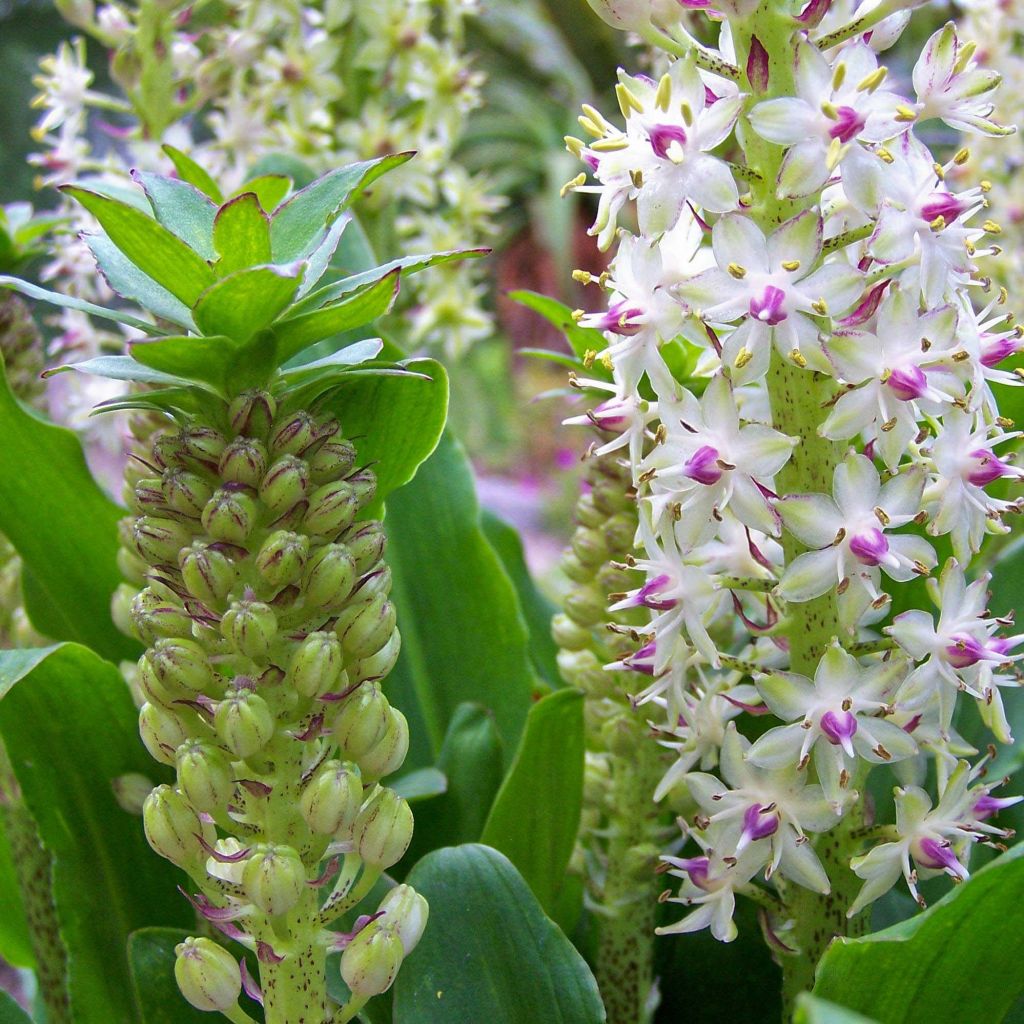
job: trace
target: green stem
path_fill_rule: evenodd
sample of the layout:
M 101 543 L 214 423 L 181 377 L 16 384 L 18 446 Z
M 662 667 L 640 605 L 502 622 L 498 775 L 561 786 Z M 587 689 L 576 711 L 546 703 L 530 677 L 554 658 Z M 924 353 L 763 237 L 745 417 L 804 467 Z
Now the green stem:
M 260 980 L 263 993 L 266 1024 L 323 1024 L 328 1018 L 328 999 L 326 985 L 326 956 L 324 947 L 315 942 L 292 951 L 279 963 L 262 963 L 260 970 Z M 307 934 L 313 931 L 312 923 L 316 917 L 318 909 L 316 892 L 311 889 L 294 913 L 296 919 L 308 922 Z

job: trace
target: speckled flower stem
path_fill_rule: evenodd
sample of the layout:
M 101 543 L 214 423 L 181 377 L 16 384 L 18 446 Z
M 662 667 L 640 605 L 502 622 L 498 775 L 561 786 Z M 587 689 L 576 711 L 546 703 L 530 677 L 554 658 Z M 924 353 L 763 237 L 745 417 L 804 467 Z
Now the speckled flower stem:
M 858 881 L 849 868 L 853 832 L 863 825 L 863 809 L 855 806 L 834 829 L 818 838 L 815 848 L 832 885 L 831 893 L 823 896 L 796 885 L 788 885 L 783 895 L 787 917 L 795 923 L 788 939 L 797 952 L 780 957 L 783 973 L 783 1020 L 792 1020 L 798 994 L 813 987 L 815 968 L 830 940 L 858 928 L 861 922 L 848 922 L 845 913 L 855 894 Z M 797 366 L 773 351 L 767 384 L 774 428 L 800 440 L 788 464 L 775 477 L 778 494 L 829 493 L 833 474 L 842 457 L 841 445 L 819 436 L 818 429 L 827 414 L 826 404 L 833 396 L 834 386 L 827 377 Z M 755 37 L 768 56 L 767 83 L 749 82 L 750 106 L 765 99 L 795 95 L 796 48 L 799 37 L 792 19 L 767 0 L 738 32 L 737 51 L 745 68 Z M 812 677 L 827 644 L 840 633 L 837 596 L 834 589 L 817 599 L 788 605 L 784 633 L 789 646 L 790 670 Z M 784 150 L 757 137 L 744 117 L 740 131 L 749 166 L 760 172 L 761 180 L 752 185 L 751 217 L 767 234 L 814 203 L 816 195 L 802 201 L 780 200 L 774 192 Z M 786 530 L 781 539 L 787 565 L 807 548 Z

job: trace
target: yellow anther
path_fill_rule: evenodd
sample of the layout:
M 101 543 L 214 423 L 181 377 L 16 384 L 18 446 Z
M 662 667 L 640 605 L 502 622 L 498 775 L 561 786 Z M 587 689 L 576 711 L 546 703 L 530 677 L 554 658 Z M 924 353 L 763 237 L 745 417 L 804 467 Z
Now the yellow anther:
M 811 302 L 812 309 L 820 316 L 828 316 L 829 312 L 827 304 L 823 297 Z
M 937 233 L 946 227 L 946 221 L 943 215 L 939 214 L 930 222 L 929 226 L 932 231 Z
M 898 421 L 896 417 L 893 418 L 881 424 L 880 431 L 887 433 L 892 431 L 896 426 Z
M 615 89 L 616 94 L 623 116 L 627 118 L 630 116 L 630 111 L 643 112 L 643 107 L 639 99 L 624 84 L 619 83 Z
M 741 348 L 736 357 L 734 363 L 735 368 L 741 369 L 747 365 L 753 358 L 753 354 L 747 347 Z
M 582 309 L 576 309 L 571 312 L 571 317 L 573 321 L 577 323 L 586 315 L 586 311 Z
M 880 147 L 875 151 L 880 160 L 888 164 L 894 163 L 894 158 L 891 152 L 884 147 Z
M 970 160 L 970 151 L 966 146 L 957 151 L 953 158 L 953 162 L 958 166 L 962 166 Z
M 945 168 L 936 161 L 933 165 L 933 170 L 936 176 L 940 181 L 944 181 L 946 176 Z
M 895 121 L 906 123 L 913 122 L 917 117 L 916 111 L 904 105 L 901 105 L 896 108 Z
M 581 269 L 577 269 L 572 272 L 573 281 L 586 285 L 591 284 L 594 279 L 593 275 L 588 271 Z
M 639 190 L 643 185 L 643 175 L 641 169 L 635 169 L 629 171 L 631 181 L 634 187 Z
M 992 234 L 1001 234 L 1003 229 L 999 223 L 991 219 L 987 219 L 983 224 L 982 227 L 985 232 Z
M 576 137 L 566 135 L 564 139 L 567 150 L 578 159 L 581 159 L 585 146 L 584 142 Z
M 789 357 L 792 362 L 800 368 L 806 368 L 807 364 L 807 360 L 802 354 L 799 349 L 795 348 L 789 352 Z
M 594 122 L 581 114 L 578 118 L 578 122 L 585 132 L 596 138 L 601 138 L 606 132 Z
M 609 372 L 613 372 L 613 363 L 610 356 L 606 353 L 601 358 L 601 363 L 604 369 Z
M 608 131 L 614 130 L 614 126 L 595 108 L 588 104 L 583 104 L 581 108 L 584 116 L 596 125 L 600 126 L 602 133 Z
M 581 172 L 579 175 L 567 182 L 560 191 L 560 196 L 563 198 L 570 192 L 582 186 L 586 183 L 586 174 Z
M 838 110 L 830 101 L 823 101 L 820 108 L 825 115 L 827 117 L 832 120 L 837 120 L 839 115 Z
M 687 102 L 683 101 L 680 105 L 680 109 L 681 115 L 687 127 L 692 126 L 694 119 L 693 110 Z
M 839 138 L 833 138 L 830 143 L 827 151 L 826 160 L 827 167 L 830 173 L 837 167 L 846 151 L 846 147 L 841 142 Z
M 882 526 L 887 527 L 891 521 L 889 516 L 881 506 L 877 506 L 872 510 Z
M 976 51 L 977 46 L 977 42 L 972 40 L 960 46 L 954 66 L 954 74 L 958 74 L 964 71 Z
M 596 152 L 615 152 L 628 148 L 629 143 L 626 137 L 622 135 L 600 138 L 593 142 L 590 148 Z
M 737 279 L 743 279 L 746 275 L 747 272 L 745 268 L 734 262 L 730 262 L 727 267 L 727 270 L 730 275 Z
M 793 272 L 798 271 L 802 263 L 798 260 L 790 260 L 786 261 L 783 261 L 781 265 L 785 271 Z
M 655 95 L 655 105 L 664 112 L 668 112 L 671 102 L 672 82 L 670 75 L 667 73 L 662 76 Z
M 863 78 L 857 86 L 857 91 L 868 91 L 873 92 L 884 80 L 889 70 L 884 66 L 880 66 L 873 72 Z
M 837 91 L 841 88 L 846 78 L 846 74 L 847 68 L 845 62 L 840 62 L 835 67 L 832 80 L 832 90 Z
M 582 362 L 584 367 L 589 370 L 593 365 L 597 356 L 597 350 L 589 349 L 585 351 Z
M 979 185 L 980 190 L 984 193 L 987 193 L 991 191 L 993 187 L 992 182 L 984 178 Z

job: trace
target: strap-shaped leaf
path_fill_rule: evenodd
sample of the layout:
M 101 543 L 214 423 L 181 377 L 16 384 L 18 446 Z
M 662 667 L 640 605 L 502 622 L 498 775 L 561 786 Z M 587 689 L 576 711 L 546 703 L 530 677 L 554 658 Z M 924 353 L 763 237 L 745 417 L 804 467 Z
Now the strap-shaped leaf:
M 280 361 L 284 363 L 317 341 L 368 323 L 387 312 L 391 307 L 399 291 L 399 271 L 395 270 L 383 278 L 345 299 L 310 313 L 282 320 L 274 326 L 273 330 L 278 342 Z
M 302 284 L 297 294 L 300 298 L 314 288 L 329 268 L 342 240 L 342 236 L 353 222 L 352 214 L 347 212 L 337 218 L 324 235 L 323 239 L 313 251 L 307 261 L 307 267 Z
M 162 148 L 174 165 L 177 172 L 181 179 L 194 186 L 210 198 L 213 202 L 220 204 L 223 200 L 223 196 L 218 186 L 210 174 L 190 157 L 182 151 L 173 146 L 166 144 Z
M 165 227 L 185 242 L 205 259 L 211 259 L 215 256 L 212 239 L 213 222 L 218 208 L 206 195 L 188 182 L 147 172 L 132 170 L 132 178 L 142 186 L 153 209 L 156 219 Z
M 343 167 L 322 176 L 294 195 L 275 212 L 271 228 L 271 234 L 274 262 L 288 262 L 308 255 L 311 244 L 325 225 L 355 199 L 360 192 L 386 172 L 406 162 L 412 157 L 413 153 L 400 153 Z
M 223 205 L 217 213 L 213 229 L 213 245 L 219 257 L 216 270 L 222 276 L 244 268 L 271 263 L 270 222 L 255 193 L 247 192 L 233 198 Z
M 232 194 L 231 199 L 245 193 L 254 193 L 264 211 L 272 211 L 284 200 L 292 186 L 292 181 L 287 175 L 279 173 L 266 173 L 253 178 L 240 187 Z
M 131 356 L 145 365 L 172 375 L 207 384 L 223 396 L 234 395 L 248 387 L 265 384 L 276 364 L 273 339 L 269 334 L 257 336 L 249 341 L 241 341 L 222 335 L 205 337 L 177 336 L 132 344 Z
M 177 386 L 187 383 L 183 378 L 159 371 L 146 366 L 129 356 L 121 355 L 105 355 L 71 364 L 65 364 L 45 371 L 44 376 L 49 377 L 62 372 L 73 371 L 95 376 L 116 380 L 144 383 L 152 385 L 166 385 Z
M 239 341 L 245 341 L 274 321 L 291 303 L 299 284 L 298 272 L 288 274 L 283 267 L 258 266 L 239 270 L 219 280 L 203 293 L 193 310 L 194 321 L 205 335 L 225 335 Z
M 61 188 L 96 217 L 114 244 L 143 271 L 187 305 L 192 306 L 206 287 L 213 283 L 216 276 L 199 254 L 161 224 L 128 204 L 70 184 Z
M 161 330 L 153 324 L 128 313 L 103 307 L 90 302 L 49 290 L 19 279 L 0 275 L 0 287 L 11 289 L 33 299 L 45 302 L 59 307 L 66 308 L 132 327 L 148 335 L 161 335 Z

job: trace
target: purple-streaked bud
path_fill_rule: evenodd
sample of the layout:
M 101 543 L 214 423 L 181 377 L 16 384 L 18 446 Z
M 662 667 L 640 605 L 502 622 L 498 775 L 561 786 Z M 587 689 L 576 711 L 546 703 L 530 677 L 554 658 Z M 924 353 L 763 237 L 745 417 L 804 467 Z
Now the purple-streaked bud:
M 750 315 L 759 320 L 772 326 L 776 325 L 784 321 L 788 315 L 785 310 L 786 293 L 774 285 L 767 285 L 761 295 L 751 299 L 749 307 Z
M 176 751 L 176 760 L 178 783 L 185 796 L 196 810 L 210 814 L 226 808 L 232 799 L 235 787 L 230 762 L 218 746 L 192 739 L 187 741 Z
M 397 626 L 392 632 L 387 641 L 380 650 L 369 656 L 350 663 L 347 669 L 350 680 L 350 685 L 355 685 L 361 682 L 378 680 L 389 674 L 397 662 L 401 647 L 401 637 Z
M 230 689 L 219 703 L 214 716 L 214 724 L 219 738 L 238 758 L 245 759 L 257 753 L 265 747 L 274 734 L 274 717 L 264 698 L 248 689 Z
M 238 483 L 256 489 L 266 474 L 269 459 L 266 447 L 260 440 L 249 437 L 238 437 L 226 447 L 219 461 L 218 472 L 222 480 L 229 483 Z
M 256 502 L 244 485 L 231 483 L 225 485 L 217 490 L 204 508 L 202 514 L 202 523 L 208 534 L 217 541 L 240 545 L 244 544 L 255 528 L 259 519 L 259 510 Z
M 353 995 L 363 1000 L 385 993 L 392 986 L 403 959 L 403 944 L 397 932 L 379 927 L 373 922 L 360 930 L 344 949 L 341 959 L 341 975 Z
M 190 937 L 175 947 L 176 960 L 174 969 L 175 979 L 184 998 L 196 1009 L 207 1012 L 229 1011 L 236 1007 L 242 988 L 242 980 L 239 965 L 233 956 L 215 942 L 204 937 L 198 938 Z
M 170 690 L 201 692 L 209 689 L 213 682 L 213 673 L 205 651 L 201 646 L 190 640 L 176 638 L 157 640 L 148 653 L 148 660 L 158 680 Z
M 269 393 L 261 390 L 250 390 L 241 393 L 230 403 L 228 414 L 232 428 L 236 434 L 246 435 L 250 437 L 265 438 L 270 430 L 277 411 L 277 403 Z
M 138 593 L 131 602 L 130 619 L 132 630 L 144 643 L 151 643 L 161 637 L 173 637 L 191 634 L 192 620 L 179 604 L 168 600 L 151 587 L 147 587 Z
M 964 213 L 968 205 L 950 192 L 938 191 L 932 193 L 920 208 L 920 214 L 922 218 L 930 223 L 941 216 L 947 225 Z
M 320 444 L 327 437 L 321 438 L 315 420 L 308 412 L 300 411 L 289 417 L 274 429 L 270 442 L 271 453 L 274 458 L 284 454 L 289 454 L 302 457 Z
M 383 739 L 391 722 L 391 708 L 386 698 L 375 684 L 363 684 L 341 704 L 333 724 L 334 735 L 343 756 L 357 763 Z
M 305 786 L 300 797 L 299 805 L 303 818 L 313 832 L 334 837 L 342 842 L 349 839 L 363 802 L 363 787 L 359 767 L 353 763 L 336 760 L 330 760 L 322 764 Z
M 173 520 L 149 516 L 141 516 L 133 523 L 131 533 L 133 545 L 139 556 L 151 564 L 176 563 L 179 551 L 193 541 L 192 533 L 184 526 Z
M 177 513 L 197 520 L 213 493 L 213 486 L 203 477 L 195 473 L 181 469 L 172 469 L 165 472 L 162 479 L 162 494 L 167 505 Z
M 254 660 L 261 661 L 267 658 L 277 633 L 277 620 L 273 609 L 265 603 L 246 598 L 231 603 L 221 622 L 221 634 L 229 640 L 237 653 Z
M 967 475 L 967 480 L 972 484 L 979 487 L 985 487 L 1012 472 L 1010 466 L 1004 462 L 990 449 L 979 449 L 971 452 L 969 457 L 974 463 Z
M 848 755 L 853 756 L 852 737 L 856 734 L 858 727 L 856 716 L 849 711 L 834 712 L 829 710 L 822 715 L 819 723 L 822 732 L 830 744 L 841 746 Z
M 359 507 L 363 508 L 372 502 L 376 494 L 377 488 L 377 476 L 370 467 L 364 467 L 346 477 L 345 481 L 352 489 Z
M 929 837 L 913 840 L 910 845 L 910 852 L 916 862 L 923 868 L 942 871 L 956 878 L 965 879 L 969 876 L 967 870 L 959 861 L 953 851 L 951 842 Z
M 294 689 L 304 697 L 312 699 L 337 690 L 343 685 L 343 654 L 340 642 L 333 632 L 317 631 L 310 634 L 296 647 L 289 670 L 289 679 Z
M 406 883 L 397 886 L 387 894 L 379 905 L 378 913 L 385 915 L 380 919 L 381 926 L 396 933 L 400 938 L 405 956 L 409 955 L 416 947 L 425 929 L 428 919 L 429 909 L 427 900 Z
M 308 466 L 302 459 L 292 455 L 286 454 L 276 459 L 261 483 L 259 489 L 259 497 L 275 515 L 281 515 L 305 500 L 310 484 L 310 476 Z
M 396 613 L 394 607 L 383 594 L 378 594 L 368 602 L 351 605 L 343 610 L 338 616 L 335 628 L 347 656 L 356 659 L 369 657 L 381 649 L 390 637 L 396 625 Z
M 143 821 L 145 834 L 151 848 L 161 856 L 182 868 L 194 864 L 204 856 L 200 839 L 211 844 L 216 841 L 216 833 L 212 825 L 201 820 L 195 811 L 180 793 L 168 785 L 162 785 L 155 788 L 148 796 L 143 806 Z
M 746 76 L 752 90 L 757 93 L 763 93 L 767 91 L 769 86 L 770 69 L 769 56 L 766 49 L 755 34 L 751 39 L 751 43 L 746 68 Z
M 687 459 L 682 468 L 683 475 L 701 484 L 709 486 L 717 484 L 722 477 L 724 472 L 719 464 L 720 454 L 716 448 L 708 445 L 703 445 Z
M 328 544 L 315 551 L 306 565 L 301 588 L 307 607 L 332 610 L 341 608 L 351 595 L 357 579 L 358 568 L 347 545 L 339 544 Z
M 334 481 L 320 487 L 310 494 L 308 507 L 303 522 L 303 528 L 311 534 L 329 538 L 334 538 L 353 523 L 361 505 L 355 489 L 348 481 Z
M 409 730 L 406 716 L 394 708 L 389 708 L 389 724 L 381 740 L 359 759 L 360 770 L 367 781 L 376 781 L 395 773 L 404 763 L 409 747 Z
M 197 542 L 179 553 L 179 564 L 184 584 L 190 594 L 211 608 L 216 609 L 227 597 L 237 581 L 237 571 L 233 562 L 218 544 L 210 545 Z
M 253 904 L 270 916 L 275 917 L 288 912 L 298 903 L 306 890 L 307 875 L 303 864 L 296 850 L 289 846 L 269 844 L 258 844 L 253 849 L 242 870 L 242 881 L 246 894 Z
M 399 861 L 405 853 L 411 841 L 414 825 L 412 812 L 407 802 L 392 790 L 380 786 L 360 811 L 353 830 L 353 840 L 359 855 L 367 865 L 385 870 Z
M 172 711 L 148 702 L 142 705 L 139 714 L 139 728 L 142 741 L 153 758 L 159 762 L 168 765 L 174 765 L 176 758 L 175 752 L 180 745 L 190 738 L 190 734 L 180 716 Z
M 187 460 L 208 470 L 215 471 L 227 442 L 223 435 L 216 430 L 203 426 L 190 426 L 181 430 L 177 437 L 182 452 Z
M 886 381 L 886 385 L 896 398 L 903 401 L 910 401 L 920 398 L 928 389 L 927 377 L 925 371 L 918 366 L 910 366 L 892 370 Z
M 357 453 L 354 445 L 346 439 L 337 439 L 325 443 L 308 461 L 312 482 L 317 485 L 344 477 L 355 464 Z
M 854 535 L 849 542 L 849 549 L 856 559 L 864 565 L 873 566 L 878 566 L 888 553 L 889 549 L 889 544 L 883 532 L 877 528 L 872 527 Z
M 383 556 L 386 548 L 386 538 L 382 524 L 375 519 L 367 522 L 356 524 L 342 538 L 355 564 L 357 576 L 362 576 L 373 568 Z
M 255 564 L 263 580 L 275 591 L 298 581 L 303 573 L 308 555 L 310 542 L 308 537 L 281 529 L 268 536 L 261 547 L 256 557 Z

